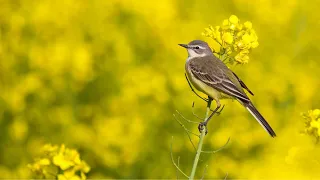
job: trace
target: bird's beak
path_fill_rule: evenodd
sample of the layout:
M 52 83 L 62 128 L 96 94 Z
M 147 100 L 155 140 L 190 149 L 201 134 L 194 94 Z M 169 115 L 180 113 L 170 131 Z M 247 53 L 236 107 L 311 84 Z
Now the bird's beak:
M 181 46 L 185 48 L 189 48 L 190 47 L 186 44 L 179 44 L 177 45 Z

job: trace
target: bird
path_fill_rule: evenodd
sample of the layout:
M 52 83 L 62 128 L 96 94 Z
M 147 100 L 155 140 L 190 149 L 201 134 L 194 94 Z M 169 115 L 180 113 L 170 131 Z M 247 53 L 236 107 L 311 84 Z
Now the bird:
M 221 107 L 220 99 L 235 99 L 249 111 L 250 113 L 260 124 L 269 134 L 272 137 L 276 137 L 276 133 L 274 131 L 265 119 L 255 107 L 245 92 L 244 89 L 249 93 L 253 96 L 253 94 L 241 79 L 231 70 L 218 58 L 214 55 L 211 49 L 207 43 L 201 40 L 194 40 L 186 44 L 177 44 L 187 49 L 188 55 L 185 65 L 186 74 L 192 85 L 197 90 L 202 92 L 207 95 L 210 99 L 215 101 L 217 106 L 212 115 Z M 211 117 L 211 116 L 203 122 L 200 123 L 199 128 L 206 126 Z

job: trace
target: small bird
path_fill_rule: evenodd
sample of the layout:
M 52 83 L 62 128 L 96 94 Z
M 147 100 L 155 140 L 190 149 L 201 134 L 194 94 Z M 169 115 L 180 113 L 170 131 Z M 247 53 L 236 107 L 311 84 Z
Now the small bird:
M 211 49 L 207 43 L 203 41 L 199 40 L 194 40 L 187 44 L 178 44 L 187 49 L 188 53 L 188 57 L 186 61 L 185 67 L 187 76 L 193 86 L 198 90 L 206 94 L 211 99 L 216 101 L 217 107 L 214 111 L 215 113 L 221 106 L 219 99 L 230 98 L 235 99 L 243 105 L 260 124 L 272 137 L 277 136 L 271 127 L 264 118 L 254 106 L 249 98 L 244 91 L 243 88 L 247 90 L 252 96 L 253 94 L 244 83 L 244 82 L 239 79 L 237 75 L 233 72 L 219 59 L 213 54 Z M 206 126 L 210 118 L 209 118 L 203 122 L 198 125 Z

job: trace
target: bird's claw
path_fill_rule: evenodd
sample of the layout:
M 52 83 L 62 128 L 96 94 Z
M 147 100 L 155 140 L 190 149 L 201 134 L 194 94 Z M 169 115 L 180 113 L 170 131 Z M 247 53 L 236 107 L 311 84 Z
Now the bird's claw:
M 224 108 L 225 106 L 224 104 L 221 109 L 215 112 L 215 115 L 216 113 L 218 117 L 219 116 Z M 209 109 L 213 112 L 214 110 Z
M 207 126 L 207 122 L 200 122 L 198 126 L 198 129 L 200 133 L 202 132 L 203 128 Z M 206 127 L 206 129 L 205 134 L 209 133 L 208 132 Z

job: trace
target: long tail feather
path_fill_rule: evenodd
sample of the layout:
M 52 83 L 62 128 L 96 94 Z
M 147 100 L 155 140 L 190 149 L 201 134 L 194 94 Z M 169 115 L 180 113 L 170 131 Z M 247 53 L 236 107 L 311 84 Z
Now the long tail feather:
M 251 102 L 244 104 L 246 108 L 255 118 L 260 124 L 272 137 L 276 137 L 276 135 L 274 131 L 268 123 L 264 118 L 258 111 Z

